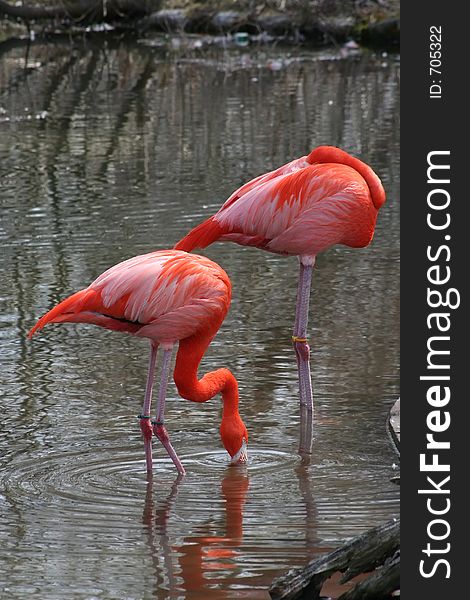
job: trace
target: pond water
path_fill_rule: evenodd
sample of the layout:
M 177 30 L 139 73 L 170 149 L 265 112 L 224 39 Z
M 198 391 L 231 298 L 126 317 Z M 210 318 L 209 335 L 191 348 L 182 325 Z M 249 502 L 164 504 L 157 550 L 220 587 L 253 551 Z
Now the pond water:
M 1 323 L 0 528 L 0 596 L 11 599 L 269 598 L 267 589 L 274 577 L 329 550 L 367 529 L 399 514 L 399 488 L 391 482 L 397 457 L 387 434 L 386 417 L 399 392 L 399 161 L 399 58 L 367 52 L 346 57 L 336 49 L 317 51 L 302 48 L 262 47 L 165 50 L 147 43 L 105 40 L 0 48 Z M 374 243 L 367 249 L 334 248 L 319 257 L 314 274 L 310 316 L 315 413 L 311 457 L 299 457 L 299 417 L 296 364 L 290 340 L 295 304 L 298 261 L 230 244 L 216 244 L 203 252 L 226 269 L 234 285 L 231 311 L 201 364 L 201 372 L 227 365 L 240 383 L 240 410 L 250 432 L 249 461 L 245 467 L 230 467 L 218 435 L 221 410 L 219 397 L 201 406 L 181 399 L 170 382 L 166 421 L 174 444 L 188 472 L 181 480 L 161 448 L 155 445 L 155 477 L 147 483 L 137 415 L 141 409 L 148 358 L 147 341 L 85 325 L 56 325 L 27 341 L 26 334 L 37 318 L 61 299 L 87 285 L 107 267 L 134 255 L 171 246 L 192 226 L 215 211 L 240 183 L 310 151 L 316 144 L 338 145 L 369 162 L 382 178 L 389 198 L 380 213 Z

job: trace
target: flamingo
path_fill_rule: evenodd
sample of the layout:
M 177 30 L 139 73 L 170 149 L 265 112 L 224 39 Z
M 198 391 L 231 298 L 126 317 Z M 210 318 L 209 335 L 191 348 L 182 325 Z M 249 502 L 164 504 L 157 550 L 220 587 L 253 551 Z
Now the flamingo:
M 186 472 L 172 445 L 164 423 L 165 401 L 173 346 L 179 342 L 174 373 L 174 380 L 180 395 L 184 398 L 197 402 L 205 402 L 222 392 L 223 410 L 220 432 L 222 441 L 233 463 L 246 462 L 248 433 L 238 411 L 238 382 L 229 370 L 224 368 L 208 373 L 198 380 L 198 368 L 204 354 L 226 316 L 231 300 L 231 284 L 228 276 L 220 266 L 204 257 L 175 250 L 161 250 L 129 259 L 108 269 L 86 288 L 65 299 L 40 318 L 28 334 L 30 338 L 47 324 L 64 322 L 89 323 L 108 329 L 150 339 L 150 356 L 145 394 L 142 412 L 139 416 L 145 451 L 147 474 L 152 475 L 152 432 L 159 439 L 181 475 Z M 161 379 L 155 421 L 150 422 L 152 392 L 158 347 L 163 349 Z
M 297 357 L 301 411 L 313 416 L 313 400 L 310 370 L 310 349 L 307 338 L 309 303 L 312 274 L 317 254 L 336 244 L 357 248 L 367 246 L 373 238 L 378 211 L 385 201 L 385 192 L 379 178 L 368 165 L 338 148 L 330 146 L 319 146 L 307 154 L 248 182 L 232 193 L 218 212 L 194 228 L 176 244 L 175 248 L 189 252 L 197 248 L 204 248 L 217 240 L 234 242 L 244 246 L 251 246 L 283 255 L 298 255 L 300 264 L 295 320 L 292 339 Z

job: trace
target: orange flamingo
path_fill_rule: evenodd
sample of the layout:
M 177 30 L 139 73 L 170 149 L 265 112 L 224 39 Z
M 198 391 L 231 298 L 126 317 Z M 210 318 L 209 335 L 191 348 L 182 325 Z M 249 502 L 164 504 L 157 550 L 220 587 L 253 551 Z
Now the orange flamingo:
M 275 170 L 259 176 L 240 187 L 226 201 L 218 212 L 189 232 L 174 248 L 189 251 L 198 248 L 204 248 L 218 240 L 226 240 L 284 255 L 298 255 L 300 260 L 300 273 L 297 296 L 296 315 L 292 339 L 296 352 L 299 376 L 300 404 L 312 415 L 313 401 L 309 359 L 310 349 L 307 340 L 308 310 L 313 267 L 318 253 L 336 244 L 341 244 L 352 247 L 366 247 L 373 237 L 378 211 L 385 201 L 385 192 L 379 178 L 369 166 L 336 147 L 319 146 L 307 155 L 292 161 Z
M 150 339 L 151 349 L 145 396 L 140 421 L 144 442 L 147 472 L 152 474 L 152 432 L 161 442 L 181 475 L 185 470 L 171 443 L 164 422 L 165 403 L 171 356 L 174 344 L 179 341 L 174 374 L 174 380 L 181 397 L 197 402 L 204 402 L 222 392 L 223 410 L 220 432 L 223 443 L 233 462 L 246 462 L 248 434 L 238 410 L 238 384 L 232 373 L 226 367 L 209 373 L 198 380 L 197 373 L 201 359 L 225 318 L 231 299 L 231 283 L 224 270 L 207 258 L 175 250 L 162 250 L 129 259 L 111 268 L 98 277 L 91 285 L 67 298 L 44 315 L 29 332 L 29 337 L 48 323 L 68 322 L 88 323 Z M 160 344 L 163 350 L 162 371 L 155 420 L 150 423 L 151 400 L 157 351 Z

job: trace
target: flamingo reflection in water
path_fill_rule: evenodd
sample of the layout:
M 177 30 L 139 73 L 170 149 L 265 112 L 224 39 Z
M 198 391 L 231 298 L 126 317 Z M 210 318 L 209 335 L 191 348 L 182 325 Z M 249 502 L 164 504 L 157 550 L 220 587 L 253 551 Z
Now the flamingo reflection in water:
M 230 595 L 230 583 L 236 584 L 243 537 L 243 512 L 249 488 L 249 478 L 244 467 L 228 468 L 221 482 L 221 498 L 224 508 L 225 523 L 220 525 L 212 520 L 197 526 L 179 544 L 172 544 L 169 529 L 169 520 L 177 499 L 179 489 L 184 477 L 180 475 L 174 482 L 166 499 L 159 499 L 155 505 L 153 498 L 153 486 L 151 480 L 147 485 L 147 490 L 143 515 L 143 522 L 146 526 L 150 549 L 155 568 L 156 584 L 159 590 L 166 588 L 177 596 L 180 589 L 191 598 L 193 593 L 203 593 L 205 598 L 217 600 L 230 597 L 221 589 L 219 583 Z M 214 529 L 224 530 L 223 534 L 216 535 Z M 256 596 L 251 591 L 249 597 L 255 600 Z M 163 555 L 163 570 L 160 562 Z M 229 574 L 233 572 L 233 581 Z

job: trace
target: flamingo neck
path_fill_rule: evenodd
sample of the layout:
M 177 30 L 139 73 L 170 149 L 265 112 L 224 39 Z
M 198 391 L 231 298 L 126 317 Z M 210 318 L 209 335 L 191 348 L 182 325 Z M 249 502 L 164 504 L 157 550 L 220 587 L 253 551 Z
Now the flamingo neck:
M 368 185 L 373 203 L 377 210 L 382 206 L 385 201 L 385 192 L 380 179 L 370 167 L 360 160 L 350 155 L 346 152 L 336 147 L 330 146 L 319 146 L 313 150 L 307 157 L 307 162 L 311 164 L 320 163 L 340 163 L 354 168 L 364 179 Z
M 238 407 L 239 400 L 237 380 L 227 368 L 221 368 L 206 374 L 198 380 L 198 369 L 203 356 L 214 336 L 219 326 L 213 328 L 208 332 L 199 333 L 180 341 L 174 373 L 174 380 L 180 394 L 184 398 L 197 402 L 206 402 L 221 392 L 223 401 L 223 410 L 222 421 L 239 416 Z

